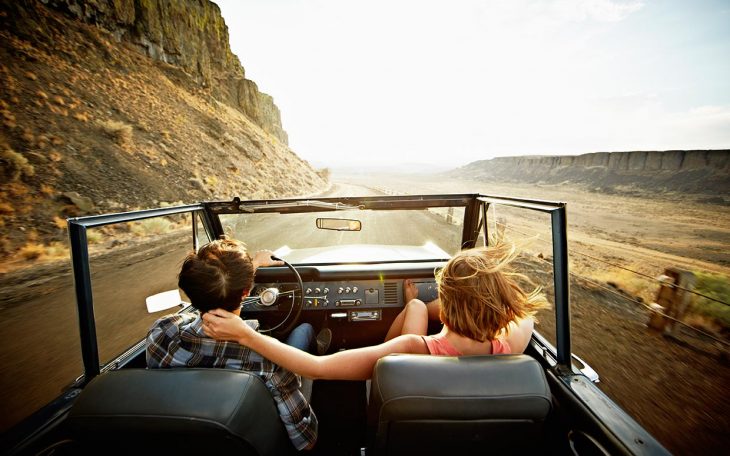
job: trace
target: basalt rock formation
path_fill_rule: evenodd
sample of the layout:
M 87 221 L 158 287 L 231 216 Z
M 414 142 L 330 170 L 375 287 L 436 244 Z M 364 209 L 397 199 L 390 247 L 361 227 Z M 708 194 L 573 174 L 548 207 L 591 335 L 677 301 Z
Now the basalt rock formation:
M 592 153 L 575 156 L 539 156 L 503 157 L 473 162 L 450 172 L 453 176 L 486 181 L 558 184 L 565 182 L 582 184 L 593 190 L 630 192 L 634 190 L 673 191 L 721 196 L 730 194 L 730 150 L 679 150 L 669 151 L 606 152 Z
M 65 251 L 66 217 L 212 199 L 283 197 L 321 192 L 328 185 L 325 173 L 316 171 L 287 147 L 287 138 L 272 98 L 258 91 L 256 84 L 247 79 L 237 57 L 230 51 L 227 28 L 216 5 L 206 0 L 0 0 L 0 221 L 0 274 L 3 261 L 21 256 L 32 259 Z
M 264 130 L 275 136 L 285 145 L 289 141 L 281 124 L 280 113 L 271 96 L 260 92 L 254 82 L 245 78 L 245 71 L 238 58 L 230 49 L 228 30 L 217 5 L 207 0 L 176 1 L 170 0 L 42 0 L 48 5 L 86 23 L 108 30 L 116 41 L 124 41 L 130 43 L 140 51 L 152 58 L 181 68 L 201 85 L 211 88 L 212 93 L 243 112 Z

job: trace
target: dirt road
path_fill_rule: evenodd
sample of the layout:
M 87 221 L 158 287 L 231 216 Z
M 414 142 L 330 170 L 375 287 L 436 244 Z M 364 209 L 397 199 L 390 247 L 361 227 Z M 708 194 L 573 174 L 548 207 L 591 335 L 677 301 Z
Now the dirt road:
M 46 267 L 41 275 L 33 275 L 30 281 L 26 276 L 30 271 L 6 274 L 1 278 L 0 313 L 3 323 L 0 350 L 0 402 L 4 411 L 0 419 L 0 430 L 4 430 L 15 422 L 51 400 L 83 372 L 73 282 L 67 264 L 56 268 Z M 176 274 L 185 252 L 192 247 L 190 232 L 186 229 L 184 233 L 169 235 L 153 244 L 139 242 L 94 256 L 91 261 L 93 296 L 101 362 L 107 362 L 144 337 L 149 326 L 160 314 L 148 314 L 145 304 L 146 296 L 176 288 Z

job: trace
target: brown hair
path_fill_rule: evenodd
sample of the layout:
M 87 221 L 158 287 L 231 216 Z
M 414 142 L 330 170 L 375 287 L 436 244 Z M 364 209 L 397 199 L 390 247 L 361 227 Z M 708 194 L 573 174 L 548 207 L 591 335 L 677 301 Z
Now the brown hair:
M 459 252 L 436 274 L 441 304 L 440 318 L 448 328 L 458 334 L 480 342 L 494 339 L 503 328 L 508 328 L 510 323 L 516 320 L 533 316 L 539 309 L 548 307 L 547 301 L 539 292 L 539 288 L 528 294 L 520 288 L 515 279 L 526 277 L 507 270 L 509 262 L 517 256 L 515 247 L 506 243 L 487 248 L 478 248 Z
M 192 305 L 203 313 L 219 307 L 229 311 L 233 311 L 239 308 L 244 294 L 249 292 L 253 283 L 254 271 L 253 263 L 243 243 L 236 240 L 224 239 L 214 241 L 202 247 L 196 252 L 189 253 L 183 263 L 178 279 L 178 285 L 190 299 Z

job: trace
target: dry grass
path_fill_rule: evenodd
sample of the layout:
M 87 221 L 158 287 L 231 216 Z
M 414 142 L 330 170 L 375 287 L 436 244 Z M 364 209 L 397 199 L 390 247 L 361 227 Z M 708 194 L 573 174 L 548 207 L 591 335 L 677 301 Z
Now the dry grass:
M 169 220 L 159 217 L 148 219 L 135 223 L 131 226 L 130 231 L 137 236 L 158 235 L 166 233 L 172 230 L 173 225 Z
M 55 189 L 51 186 L 47 184 L 41 184 L 40 189 L 40 191 L 44 196 L 48 197 L 52 197 L 55 193 Z
M 49 259 L 56 259 L 67 258 L 70 254 L 68 246 L 62 242 L 53 242 L 45 247 L 45 251 L 44 258 Z
M 16 181 L 23 177 L 32 177 L 35 173 L 34 168 L 24 156 L 14 151 L 8 144 L 3 142 L 1 147 L 0 156 L 0 161 L 6 169 L 6 172 L 10 181 Z
M 15 211 L 13 207 L 8 203 L 4 202 L 0 202 L 0 215 L 12 215 Z
M 96 229 L 91 229 L 93 230 L 87 230 L 86 234 L 88 243 L 91 244 L 97 244 L 102 242 L 104 238 L 103 233 Z
M 20 258 L 27 261 L 36 260 L 55 260 L 69 257 L 70 253 L 68 247 L 62 242 L 52 242 L 47 245 L 41 243 L 31 242 L 27 242 L 24 246 L 20 248 L 17 254 Z
M 53 224 L 59 229 L 63 229 L 61 230 L 67 229 L 67 223 L 65 219 L 57 216 L 53 217 Z
M 719 333 L 724 327 L 714 318 L 699 314 L 694 313 L 690 313 L 683 318 L 684 322 L 693 327 L 697 328 L 702 329 L 709 332 Z
M 38 259 L 45 254 L 45 248 L 43 245 L 34 243 L 28 243 L 21 248 L 18 253 L 21 257 L 27 260 L 31 260 Z
M 592 280 L 605 283 L 635 298 L 641 298 L 642 302 L 649 303 L 655 301 L 659 286 L 657 282 L 622 269 L 614 269 L 612 268 L 599 270 L 583 269 L 576 271 L 574 267 L 575 272 Z
M 109 120 L 105 121 L 99 121 L 98 125 L 102 128 L 105 133 L 113 138 L 117 144 L 123 147 L 128 145 L 131 143 L 133 135 L 133 129 L 131 125 L 118 121 Z

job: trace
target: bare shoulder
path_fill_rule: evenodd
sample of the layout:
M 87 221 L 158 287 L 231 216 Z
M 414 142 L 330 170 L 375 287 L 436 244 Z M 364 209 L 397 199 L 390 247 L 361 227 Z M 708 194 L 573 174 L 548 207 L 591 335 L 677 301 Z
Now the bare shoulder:
M 388 342 L 393 344 L 390 348 L 394 349 L 393 353 L 425 354 L 429 353 L 422 336 L 411 334 L 404 334 L 393 339 Z
M 514 353 L 522 353 L 526 348 L 531 338 L 534 326 L 534 318 L 525 318 L 516 323 L 511 325 L 509 334 L 506 338 Z

